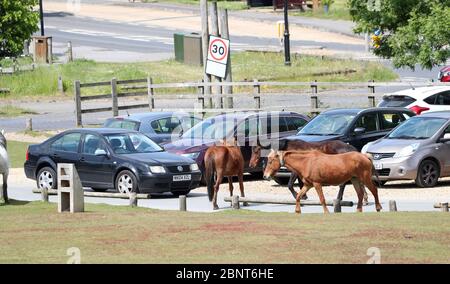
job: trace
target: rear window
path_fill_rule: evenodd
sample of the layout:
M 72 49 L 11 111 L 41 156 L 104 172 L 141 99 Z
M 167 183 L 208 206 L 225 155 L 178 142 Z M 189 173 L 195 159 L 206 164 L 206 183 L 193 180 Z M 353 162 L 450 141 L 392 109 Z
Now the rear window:
M 113 119 L 109 119 L 105 122 L 104 127 L 109 128 L 118 128 L 132 130 L 138 130 L 139 128 L 139 122 L 121 119 L 117 119 L 115 118 Z
M 389 96 L 384 96 L 382 100 L 379 105 L 379 107 L 405 107 L 407 106 L 415 101 L 417 101 L 413 98 L 408 96 L 388 95 Z

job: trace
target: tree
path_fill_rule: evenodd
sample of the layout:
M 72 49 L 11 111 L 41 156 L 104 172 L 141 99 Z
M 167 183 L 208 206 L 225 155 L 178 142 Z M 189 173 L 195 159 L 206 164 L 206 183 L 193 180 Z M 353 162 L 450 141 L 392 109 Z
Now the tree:
M 386 58 L 392 58 L 394 66 L 399 67 L 407 66 L 414 69 L 415 64 L 420 64 L 422 67 L 430 69 L 434 66 L 445 63 L 450 56 L 450 29 L 448 20 L 450 17 L 450 0 L 348 0 L 352 19 L 356 22 L 355 32 L 359 33 L 364 32 L 372 32 L 376 30 L 381 31 L 379 47 L 374 49 L 374 54 Z
M 28 40 L 33 33 L 38 30 L 39 13 L 34 10 L 34 7 L 38 4 L 38 0 L 24 0 L 18 1 L 4 0 L 0 0 L 0 59 L 6 57 L 15 57 L 21 54 L 23 50 L 25 40 Z

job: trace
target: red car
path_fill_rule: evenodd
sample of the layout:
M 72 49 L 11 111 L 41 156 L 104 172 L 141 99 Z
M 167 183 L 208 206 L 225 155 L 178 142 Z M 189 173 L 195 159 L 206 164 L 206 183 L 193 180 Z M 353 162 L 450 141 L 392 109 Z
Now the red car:
M 440 70 L 439 75 L 439 80 L 442 82 L 450 82 L 450 65 L 448 66 L 446 66 Z

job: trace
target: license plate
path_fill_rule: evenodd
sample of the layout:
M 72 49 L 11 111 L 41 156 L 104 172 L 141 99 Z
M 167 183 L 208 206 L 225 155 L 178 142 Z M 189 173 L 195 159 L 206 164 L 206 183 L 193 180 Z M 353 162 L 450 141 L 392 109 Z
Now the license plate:
M 173 181 L 189 181 L 191 180 L 191 176 L 190 174 L 188 175 L 177 175 L 173 176 Z
M 382 163 L 377 162 L 373 162 L 375 163 L 373 164 L 375 169 L 377 170 L 381 170 L 383 168 Z

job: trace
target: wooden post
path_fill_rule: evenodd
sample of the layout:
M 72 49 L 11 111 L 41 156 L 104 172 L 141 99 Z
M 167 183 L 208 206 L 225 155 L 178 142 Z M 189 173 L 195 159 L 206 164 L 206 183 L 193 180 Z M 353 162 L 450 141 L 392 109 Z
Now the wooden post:
M 149 111 L 152 112 L 155 106 L 154 105 L 154 90 L 152 86 L 153 82 L 151 77 L 147 77 L 147 81 L 148 95 Z
M 187 209 L 186 196 L 184 195 L 180 195 L 179 198 L 179 205 L 180 211 L 187 211 Z
M 233 195 L 232 198 L 232 208 L 236 210 L 240 209 L 239 196 L 237 195 Z
M 255 107 L 256 109 L 260 109 L 261 108 L 260 93 L 260 87 L 259 83 L 257 79 L 255 79 L 253 80 L 254 84 L 253 87 L 253 91 L 255 103 Z
M 80 80 L 79 82 L 78 80 L 74 82 L 74 84 L 75 92 L 74 90 L 75 95 L 76 113 L 77 120 L 76 125 L 78 127 L 82 127 L 82 121 L 81 102 L 81 93 Z
M 25 130 L 28 131 L 33 131 L 33 129 L 32 118 L 27 118 L 26 121 L 26 126 Z
M 202 45 L 203 65 L 206 66 L 206 61 L 208 53 L 209 45 L 209 38 L 208 9 L 208 5 L 207 0 L 200 0 L 201 25 L 202 43 Z M 207 83 L 211 82 L 211 75 L 207 74 L 204 70 L 204 82 Z M 209 86 L 205 88 L 205 93 L 207 94 L 211 94 L 211 87 Z
M 228 22 L 228 13 L 227 9 L 220 9 L 219 12 L 220 19 L 220 23 L 221 37 L 226 39 L 230 39 L 229 27 Z M 225 82 L 232 82 L 231 57 L 229 53 L 228 57 L 228 61 L 227 65 L 226 76 L 224 79 Z M 234 108 L 233 107 L 233 97 L 231 96 L 226 98 L 226 107 L 230 109 Z M 233 93 L 233 91 L 232 86 L 224 86 L 223 89 L 223 93 L 228 95 Z
M 319 8 L 319 0 L 313 0 L 313 7 L 312 7 L 314 12 L 316 12 Z
M 218 36 L 220 36 L 219 32 L 218 17 L 217 2 L 215 1 L 211 3 L 210 9 L 211 19 L 211 35 Z M 217 108 L 223 108 L 222 96 L 218 96 L 215 101 L 216 101 L 215 106 Z M 219 95 L 222 93 L 222 86 L 215 86 L 213 89 L 213 93 Z M 221 82 L 222 80 L 220 77 L 214 76 L 214 80 L 211 80 L 211 82 Z M 212 97 L 211 100 L 211 106 L 213 105 L 212 102 Z
M 341 200 L 337 199 L 334 199 L 333 201 L 334 213 L 341 213 Z
M 391 212 L 395 212 L 397 211 L 397 207 L 396 202 L 395 200 L 390 200 L 389 203 L 389 211 Z
M 441 208 L 441 211 L 444 212 L 449 212 L 449 204 L 447 203 L 442 203 L 440 204 Z
M 113 78 L 111 81 L 111 90 L 112 102 L 112 106 L 113 116 L 118 116 L 119 112 L 118 109 L 118 105 L 117 88 L 117 82 L 116 78 Z
M 311 114 L 314 116 L 318 115 L 320 111 L 316 110 L 319 108 L 319 100 L 317 95 L 318 93 L 318 89 L 317 82 L 316 80 L 312 83 L 311 84 L 311 89 L 312 93 L 311 98 L 311 109 L 312 107 Z
M 198 99 L 198 103 L 200 106 L 200 110 L 202 118 L 203 120 L 205 115 L 204 109 L 205 107 L 205 100 L 204 96 L 205 92 L 205 87 L 203 85 L 199 85 L 198 90 L 198 95 L 199 95 Z M 203 80 L 198 83 L 203 83 Z
M 43 202 L 49 202 L 49 198 L 48 189 L 46 188 L 42 188 L 41 193 L 41 197 Z
M 376 106 L 375 97 L 376 96 L 369 95 L 368 98 L 369 103 L 369 107 L 374 107 Z
M 57 87 L 60 94 L 63 95 L 64 93 L 64 89 L 62 77 L 60 74 L 58 77 Z
M 129 195 L 129 203 L 131 207 L 136 207 L 138 206 L 138 202 L 137 193 L 135 192 L 130 192 Z
M 375 94 L 375 87 L 373 84 L 369 84 L 372 83 L 376 82 L 373 80 L 369 80 L 368 89 L 369 87 L 369 93 L 371 94 Z
M 48 37 L 47 40 L 48 49 L 47 50 L 48 54 L 47 55 L 48 59 L 48 63 L 51 64 L 53 64 L 53 60 L 52 55 L 53 55 L 52 46 L 52 37 Z
M 72 62 L 73 60 L 73 54 L 72 45 L 71 41 L 68 41 L 67 46 L 68 47 L 67 54 L 67 60 L 68 62 Z

